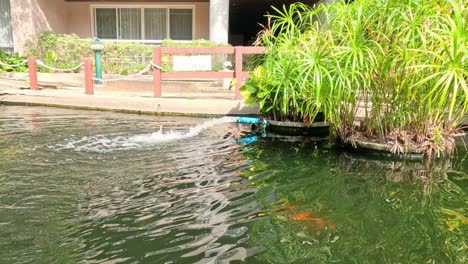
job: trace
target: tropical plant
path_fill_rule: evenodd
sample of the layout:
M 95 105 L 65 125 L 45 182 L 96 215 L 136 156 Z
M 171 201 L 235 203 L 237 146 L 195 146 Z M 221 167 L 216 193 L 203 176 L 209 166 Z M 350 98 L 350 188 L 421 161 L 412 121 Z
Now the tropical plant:
M 260 67 L 252 73 L 251 78 L 242 89 L 248 103 L 257 102 L 262 112 L 275 119 L 310 122 L 319 112 L 323 112 L 327 120 L 331 122 L 332 136 L 341 143 L 353 144 L 361 140 L 383 143 L 391 152 L 405 154 L 411 152 L 424 153 L 429 156 L 451 154 L 455 151 L 454 137 L 468 108 L 467 25 L 467 4 L 457 0 L 405 1 L 357 0 L 350 3 L 341 0 L 329 5 L 320 5 L 312 8 L 300 3 L 285 7 L 269 17 L 271 22 L 259 35 L 259 43 L 267 47 L 269 51 Z
M 301 65 L 302 54 L 297 52 L 297 47 L 299 44 L 299 38 L 310 21 L 306 21 L 303 15 L 309 9 L 306 5 L 299 3 L 281 9 L 273 8 L 278 14 L 269 16 L 269 21 L 274 21 L 274 24 L 269 24 L 259 36 L 257 41 L 269 49 L 268 53 L 262 57 L 262 65 L 258 66 L 250 75 L 251 79 L 241 88 L 241 92 L 246 99 L 246 103 L 251 103 L 258 102 L 261 111 L 267 115 L 270 119 L 277 120 L 300 121 L 309 118 L 314 119 L 304 110 L 307 97 L 305 86 L 299 85 L 301 76 L 298 71 Z
M 377 61 L 368 71 L 364 71 L 369 77 L 368 89 L 360 89 L 370 109 L 354 136 L 362 134 L 367 138 L 391 142 L 393 152 L 406 153 L 409 149 L 420 150 L 429 156 L 453 153 L 455 147 L 453 137 L 468 107 L 467 68 L 463 58 L 467 53 L 466 43 L 468 34 L 465 19 L 467 12 L 462 1 L 427 1 L 420 3 L 416 1 L 400 2 L 375 1 L 376 5 L 368 7 L 373 14 L 379 14 L 378 18 L 368 23 L 364 32 L 373 32 L 366 38 L 372 42 L 371 49 Z

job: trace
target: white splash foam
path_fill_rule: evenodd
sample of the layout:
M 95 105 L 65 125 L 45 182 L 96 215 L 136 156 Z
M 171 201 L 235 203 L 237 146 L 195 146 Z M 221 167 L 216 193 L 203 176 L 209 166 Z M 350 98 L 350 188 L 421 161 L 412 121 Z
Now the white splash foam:
M 63 144 L 58 144 L 54 146 L 49 146 L 50 149 L 59 150 L 69 150 L 95 152 L 108 152 L 122 150 L 138 149 L 146 145 L 151 145 L 190 138 L 199 135 L 204 130 L 212 126 L 220 124 L 236 122 L 236 117 L 224 117 L 222 118 L 214 119 L 206 121 L 203 123 L 189 129 L 188 131 L 172 130 L 164 132 L 162 126 L 159 131 L 148 134 L 134 135 L 135 136 L 109 135 L 99 135 L 90 137 L 86 137 L 76 140 L 71 140 Z
M 184 139 L 194 137 L 201 133 L 204 130 L 212 126 L 219 124 L 236 122 L 236 117 L 222 117 L 224 118 L 213 119 L 205 122 L 194 127 L 190 128 L 188 132 L 177 131 L 173 130 L 164 133 L 162 127 L 161 127 L 159 131 L 149 134 L 138 135 L 130 137 L 128 141 L 135 143 L 143 143 L 152 144 L 166 142 L 180 139 Z

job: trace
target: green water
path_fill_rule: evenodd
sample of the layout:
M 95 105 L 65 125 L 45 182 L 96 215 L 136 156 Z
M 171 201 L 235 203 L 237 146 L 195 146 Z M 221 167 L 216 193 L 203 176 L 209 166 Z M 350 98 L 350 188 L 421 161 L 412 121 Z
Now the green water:
M 229 123 L 214 125 L 191 137 L 176 137 L 207 119 L 144 116 L 84 111 L 9 106 L 0 108 L 0 263 L 466 263 L 468 258 L 467 227 L 468 155 L 462 148 L 455 159 L 424 163 L 359 156 L 334 150 L 325 143 L 303 142 L 293 143 L 265 137 L 246 145 L 237 143 L 240 136 L 250 136 L 250 127 Z M 152 134 L 162 128 L 162 134 Z

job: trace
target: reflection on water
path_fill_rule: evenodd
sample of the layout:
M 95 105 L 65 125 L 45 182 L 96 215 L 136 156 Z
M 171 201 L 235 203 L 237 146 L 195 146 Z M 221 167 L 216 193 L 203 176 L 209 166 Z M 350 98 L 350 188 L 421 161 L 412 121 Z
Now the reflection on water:
M 425 163 L 396 160 L 385 160 L 342 153 L 335 153 L 331 150 L 306 150 L 298 146 L 285 147 L 283 143 L 264 141 L 255 146 L 262 152 L 251 151 L 256 160 L 255 168 L 245 173 L 259 189 L 257 197 L 268 196 L 274 188 L 278 204 L 269 207 L 272 212 L 268 218 L 262 218 L 251 225 L 252 238 L 248 243 L 268 245 L 269 251 L 256 257 L 260 263 L 325 263 L 332 262 L 355 263 L 367 262 L 374 263 L 466 263 L 468 255 L 466 240 L 467 222 L 466 192 L 467 168 L 467 153 L 460 153 L 454 161 L 442 160 Z M 295 153 L 292 157 L 286 153 Z
M 193 118 L 155 117 L 44 108 L 2 107 L 0 114 L 0 263 L 299 263 L 326 263 L 334 261 L 344 263 L 465 263 L 467 259 L 466 233 L 468 212 L 466 208 L 467 170 L 466 152 L 461 152 L 454 161 L 442 160 L 428 163 L 387 160 L 337 153 L 322 143 L 309 144 L 284 142 L 276 138 L 259 138 L 254 141 L 239 141 L 239 135 L 249 137 L 249 126 L 220 122 L 196 131 L 194 135 L 167 140 L 152 140 L 163 135 L 186 135 L 206 120 Z

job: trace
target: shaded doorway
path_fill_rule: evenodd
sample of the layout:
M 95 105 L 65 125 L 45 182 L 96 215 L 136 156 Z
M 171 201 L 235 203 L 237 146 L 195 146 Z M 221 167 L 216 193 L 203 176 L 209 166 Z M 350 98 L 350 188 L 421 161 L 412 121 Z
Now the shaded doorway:
M 299 2 L 296 0 L 230 0 L 229 43 L 235 46 L 238 45 L 242 45 L 246 46 L 251 45 L 255 41 L 257 34 L 261 29 L 260 24 L 266 25 L 267 21 L 266 14 L 273 13 L 271 6 L 274 6 L 281 9 L 283 5 L 288 6 L 292 3 Z M 319 0 L 307 0 L 303 1 L 300 1 L 306 4 L 311 5 L 315 4 Z

